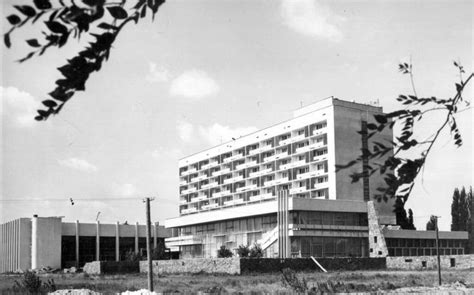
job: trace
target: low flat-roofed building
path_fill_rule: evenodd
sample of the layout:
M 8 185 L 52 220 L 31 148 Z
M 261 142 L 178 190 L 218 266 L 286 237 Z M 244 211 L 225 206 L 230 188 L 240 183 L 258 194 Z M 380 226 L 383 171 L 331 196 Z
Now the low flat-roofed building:
M 105 261 L 120 261 L 126 258 L 127 252 L 131 251 L 144 254 L 146 250 L 146 225 L 134 224 L 109 224 L 97 222 L 93 223 L 67 222 L 62 222 L 62 217 L 39 217 L 35 215 L 33 218 L 20 218 L 0 225 L 0 273 L 44 267 L 61 268 L 73 266 L 82 266 L 87 262 L 100 260 Z M 160 243 L 164 243 L 164 238 L 171 236 L 169 231 L 155 222 L 152 226 L 152 247 L 156 247 Z

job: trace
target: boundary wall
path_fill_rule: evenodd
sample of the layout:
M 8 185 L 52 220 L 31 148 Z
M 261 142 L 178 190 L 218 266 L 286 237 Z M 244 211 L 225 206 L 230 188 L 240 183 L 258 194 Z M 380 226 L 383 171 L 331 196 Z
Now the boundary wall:
M 429 269 L 437 269 L 437 256 L 400 256 L 398 257 L 386 257 L 387 269 L 420 270 Z M 441 269 L 474 269 L 474 254 L 470 254 L 466 255 L 454 255 L 440 256 Z

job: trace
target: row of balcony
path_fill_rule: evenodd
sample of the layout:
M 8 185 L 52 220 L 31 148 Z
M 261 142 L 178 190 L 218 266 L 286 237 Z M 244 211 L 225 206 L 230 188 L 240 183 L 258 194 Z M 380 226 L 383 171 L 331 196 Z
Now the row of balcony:
M 296 178 L 290 181 L 289 177 L 284 177 L 263 182 L 260 187 L 267 188 L 290 182 L 305 180 L 311 178 L 320 177 L 327 174 L 328 172 L 322 169 L 310 171 L 296 175 Z M 220 186 L 216 181 L 200 186 L 202 187 L 198 191 L 198 187 L 193 187 L 186 189 L 181 192 L 181 195 L 186 195 L 188 194 L 219 187 Z M 259 188 L 257 184 L 252 183 L 236 188 L 236 192 L 243 192 Z M 237 176 L 224 180 L 223 185 L 227 185 L 241 181 L 246 180 L 241 176 Z M 213 194 L 213 197 L 221 197 L 222 194 L 227 195 L 231 190 L 227 190 L 222 192 L 217 192 Z M 250 179 L 257 176 L 253 175 L 246 179 Z M 269 172 L 261 171 L 257 171 L 263 174 Z
M 307 137 L 303 134 L 293 136 L 284 140 L 280 141 L 278 146 L 273 147 L 272 145 L 264 145 L 257 148 L 249 151 L 247 156 L 242 153 L 237 153 L 229 157 L 223 159 L 221 164 L 216 160 L 212 160 L 208 163 L 201 166 L 199 170 L 204 170 L 211 168 L 216 167 L 223 163 L 230 163 L 237 160 L 242 159 L 249 155 L 252 156 L 284 146 L 307 139 L 327 133 L 327 127 L 324 128 L 313 130 L 313 132 Z M 321 142 L 315 142 L 307 146 L 298 148 L 296 149 L 296 153 L 300 153 L 321 147 Z M 196 173 L 198 170 L 195 166 L 191 166 L 189 169 L 180 173 L 180 176 L 187 176 L 191 174 Z M 195 163 L 190 165 L 196 165 Z
M 311 162 L 306 162 L 306 160 L 300 160 L 280 165 L 278 170 L 275 170 L 275 172 L 279 172 L 285 170 L 291 169 L 302 166 L 308 164 L 308 165 L 327 160 L 327 155 L 323 155 L 314 158 Z M 216 177 L 233 172 L 235 172 L 240 169 L 233 170 L 232 172 L 230 168 L 225 168 L 225 169 L 213 172 L 210 177 L 206 175 L 202 175 L 192 178 L 188 183 L 184 180 L 179 181 L 181 186 L 190 184 L 204 180 L 210 178 Z M 249 175 L 246 179 L 263 176 L 270 173 L 274 172 L 273 168 L 265 168 L 267 169 L 251 172 L 250 171 Z M 224 180 L 224 184 L 228 184 L 234 182 L 242 180 L 244 178 L 241 176 L 235 176 Z M 250 168 L 253 164 L 249 166 Z
M 270 200 L 273 200 L 277 197 L 272 193 L 265 193 L 260 195 L 250 196 L 247 201 L 242 198 L 238 198 L 225 201 L 220 205 L 216 202 L 212 202 L 208 204 L 200 206 L 202 207 L 199 210 L 197 204 L 193 206 L 186 209 L 180 210 L 181 214 L 187 214 L 196 213 L 200 211 L 210 210 L 224 208 L 236 205 L 241 205 Z M 311 191 L 327 188 L 327 184 L 319 186 L 319 188 L 309 189 L 306 186 L 293 188 L 289 190 L 289 194 L 292 195 L 308 193 Z M 187 203 L 188 205 L 192 205 L 194 203 Z M 319 197 L 324 199 L 324 196 Z

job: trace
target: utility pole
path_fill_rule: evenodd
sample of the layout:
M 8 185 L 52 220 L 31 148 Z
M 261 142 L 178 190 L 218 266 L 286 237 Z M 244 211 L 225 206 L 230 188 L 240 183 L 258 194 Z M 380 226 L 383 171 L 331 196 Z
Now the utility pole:
M 152 267 L 151 238 L 151 228 L 150 207 L 150 198 L 146 198 L 145 200 L 146 204 L 146 231 L 147 237 L 146 235 L 147 250 L 148 272 L 148 290 L 153 293 L 153 271 Z
M 436 221 L 436 243 L 437 255 L 438 273 L 438 279 L 440 287 L 442 283 L 441 274 L 440 255 L 439 246 L 439 233 L 438 222 L 438 218 L 440 218 L 440 216 L 434 216 L 434 217 Z

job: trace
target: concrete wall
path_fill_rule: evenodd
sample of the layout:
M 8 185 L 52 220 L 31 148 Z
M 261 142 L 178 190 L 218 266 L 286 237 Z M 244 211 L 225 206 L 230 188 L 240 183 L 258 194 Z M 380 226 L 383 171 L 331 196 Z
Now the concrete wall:
M 361 135 L 356 132 L 361 130 L 361 121 L 367 121 L 369 124 L 375 122 L 373 115 L 382 113 L 382 108 L 376 108 L 372 106 L 359 105 L 357 108 L 346 102 L 342 101 L 338 101 L 334 107 L 334 131 L 335 137 L 334 141 L 335 151 L 335 164 L 342 165 L 354 160 L 361 155 L 362 141 Z M 355 183 L 351 183 L 350 173 L 358 172 L 362 172 L 362 163 L 359 163 L 349 168 L 341 170 L 336 174 L 336 181 L 334 185 L 337 199 L 364 200 L 362 179 Z M 379 194 L 376 190 L 377 188 L 385 185 L 383 177 L 380 173 L 376 173 L 369 178 L 369 194 L 370 200 L 374 200 L 375 195 Z M 376 202 L 375 205 L 380 217 L 384 219 L 388 216 L 394 216 L 393 212 L 393 198 L 387 202 Z M 392 131 L 387 126 L 382 133 L 376 134 L 368 140 L 369 148 L 371 150 L 374 141 L 380 142 L 387 146 L 388 140 L 392 140 Z M 377 163 L 383 163 L 387 157 L 392 156 L 390 151 L 386 156 L 377 160 Z M 374 162 L 370 161 L 369 165 L 375 168 Z M 336 169 L 333 165 L 330 169 Z
M 31 264 L 31 226 L 30 219 L 26 218 L 20 218 L 0 225 L 0 273 L 17 271 L 18 270 L 25 270 L 30 268 Z
M 437 256 L 401 256 L 399 257 L 386 257 L 386 263 L 388 269 L 399 269 L 414 270 L 433 269 L 437 269 Z M 458 255 L 440 256 L 441 266 L 442 269 L 474 269 L 474 254 L 469 255 Z M 451 263 L 454 258 L 455 267 L 451 266 Z
M 33 217 L 32 222 L 32 236 L 31 267 L 33 269 L 48 266 L 54 268 L 61 268 L 61 248 L 62 226 L 60 217 Z
M 188 273 L 217 273 L 236 274 L 240 274 L 240 258 L 195 258 L 193 259 L 171 260 L 160 260 L 152 262 L 154 274 L 160 274 L 167 273 L 171 274 Z M 140 273 L 148 273 L 148 261 L 140 261 Z

